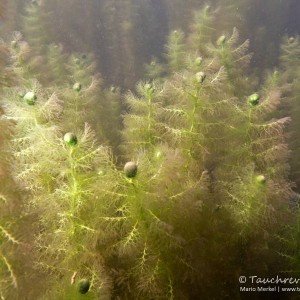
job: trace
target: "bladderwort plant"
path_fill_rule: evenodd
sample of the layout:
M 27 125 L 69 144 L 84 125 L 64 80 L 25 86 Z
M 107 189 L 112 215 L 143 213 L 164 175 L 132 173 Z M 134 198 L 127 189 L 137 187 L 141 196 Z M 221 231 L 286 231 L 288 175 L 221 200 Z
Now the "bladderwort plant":
M 166 52 L 167 64 L 171 72 L 175 71 L 183 67 L 184 61 L 183 62 L 184 55 L 184 46 L 185 46 L 183 42 L 184 37 L 184 33 L 180 30 L 175 30 L 169 35 L 168 42 L 166 48 Z
M 206 4 L 203 8 L 195 12 L 193 21 L 190 25 L 191 29 L 188 39 L 188 45 L 190 50 L 194 52 L 200 51 L 204 56 L 206 53 L 207 41 L 211 38 L 214 31 L 213 25 L 216 20 L 216 12 L 213 8 Z
M 49 71 L 46 72 L 49 74 L 48 84 L 55 84 L 59 86 L 62 85 L 67 81 L 68 77 L 67 66 L 68 56 L 64 51 L 62 45 L 50 44 L 47 48 L 46 56 L 47 60 L 47 67 Z

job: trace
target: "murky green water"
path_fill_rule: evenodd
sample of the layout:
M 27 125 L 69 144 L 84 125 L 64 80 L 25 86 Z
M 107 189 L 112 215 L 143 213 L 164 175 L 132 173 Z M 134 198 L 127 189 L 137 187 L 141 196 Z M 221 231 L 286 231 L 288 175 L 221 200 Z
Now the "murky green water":
M 0 2 L 0 174 L 0 300 L 144 299 L 297 299 L 300 287 L 299 227 L 300 155 L 300 86 L 299 82 L 300 68 L 300 2 L 296 0 L 227 0 L 206 2 L 191 0 L 91 0 L 35 1 L 14 0 Z

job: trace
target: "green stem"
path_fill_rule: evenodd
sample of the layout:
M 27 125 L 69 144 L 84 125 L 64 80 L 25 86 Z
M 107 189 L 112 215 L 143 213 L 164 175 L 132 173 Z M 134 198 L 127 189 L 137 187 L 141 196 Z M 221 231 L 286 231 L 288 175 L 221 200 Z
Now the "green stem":
M 69 160 L 71 172 L 71 176 L 70 183 L 72 187 L 71 190 L 71 212 L 73 216 L 74 216 L 76 209 L 77 203 L 78 185 L 77 179 L 76 176 L 77 175 L 76 168 L 76 162 L 73 157 L 74 148 L 71 148 L 69 152 Z
M 152 100 L 152 96 L 150 95 L 146 98 L 148 98 L 148 114 L 147 118 L 148 122 L 148 132 L 149 138 L 148 137 L 148 142 L 151 146 L 153 144 L 153 140 L 151 132 L 152 130 L 152 121 L 153 115 Z
M 246 142 L 248 146 L 250 153 L 251 157 L 253 155 L 252 150 L 252 146 L 251 148 L 252 142 L 251 132 L 252 122 L 252 110 L 250 107 L 248 115 L 248 122 L 247 126 L 246 135 L 247 140 Z
M 193 108 L 190 114 L 190 127 L 189 131 L 188 131 L 192 139 L 194 138 L 193 135 L 195 127 L 196 119 L 196 114 L 198 109 L 199 103 L 199 99 L 200 95 L 201 87 L 197 86 L 197 89 L 196 96 L 192 94 L 190 94 L 190 96 L 193 102 Z M 189 149 L 189 154 L 191 157 L 191 149 Z

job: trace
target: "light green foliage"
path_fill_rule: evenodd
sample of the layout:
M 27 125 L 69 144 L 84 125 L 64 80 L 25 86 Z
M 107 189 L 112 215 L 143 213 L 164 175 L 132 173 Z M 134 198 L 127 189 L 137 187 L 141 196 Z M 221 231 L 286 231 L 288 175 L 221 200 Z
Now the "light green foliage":
M 24 272 L 25 267 L 30 273 L 32 269 L 28 260 L 31 255 L 27 242 L 31 241 L 32 239 L 26 218 L 21 216 L 22 206 L 19 190 L 11 175 L 10 162 L 12 154 L 8 151 L 7 146 L 10 141 L 13 125 L 11 121 L 5 117 L 2 91 L 6 89 L 17 82 L 14 70 L 9 63 L 9 47 L 1 41 L 0 50 L 1 79 L 0 84 L 1 93 L 0 108 L 0 297 L 3 299 L 17 299 L 19 291 L 24 291 L 24 287 L 27 286 L 29 279 Z M 34 289 L 27 294 L 34 297 L 35 293 Z M 36 279 L 33 272 L 30 279 Z
M 23 189 L 29 192 L 27 205 L 30 213 L 38 213 L 38 220 L 42 229 L 36 236 L 35 246 L 40 258 L 37 264 L 42 270 L 71 277 L 72 270 L 82 274 L 89 274 L 100 288 L 104 276 L 101 272 L 100 267 L 95 264 L 93 257 L 93 237 L 98 230 L 96 224 L 89 224 L 91 217 L 87 209 L 93 203 L 101 200 L 91 190 L 95 186 L 104 184 L 98 174 L 100 169 L 105 169 L 111 165 L 108 149 L 101 147 L 96 147 L 95 138 L 87 123 L 81 131 L 79 125 L 74 123 L 74 128 L 78 133 L 78 144 L 72 148 L 64 143 L 64 134 L 57 124 L 65 124 L 59 119 L 64 117 L 62 103 L 53 92 L 43 89 L 37 82 L 31 82 L 31 89 L 35 91 L 38 100 L 35 106 L 28 106 L 25 101 L 20 101 L 16 90 L 10 92 L 10 99 L 5 108 L 9 119 L 16 121 L 15 134 L 12 145 L 12 153 L 14 153 L 14 174 Z M 59 284 L 59 279 L 52 278 L 46 285 Z M 59 293 L 61 288 L 57 287 Z
M 299 140 L 300 116 L 300 98 L 299 94 L 300 88 L 299 80 L 300 72 L 300 40 L 298 36 L 294 37 L 285 37 L 282 44 L 281 53 L 281 58 L 280 56 L 282 70 L 280 76 L 282 85 L 285 91 L 288 101 L 283 108 L 291 114 L 292 121 L 290 129 L 291 133 L 290 143 L 292 151 L 291 157 L 292 177 L 296 184 L 296 190 L 299 191 L 300 181 L 300 144 Z
M 7 162 L 9 156 L 5 149 L 5 145 L 7 142 L 9 136 L 10 130 L 9 122 L 3 117 L 3 109 L 0 105 L 0 297 L 2 298 L 15 295 L 15 292 L 18 287 L 18 283 L 15 271 L 14 260 L 12 253 L 20 243 L 18 239 L 15 237 L 15 233 L 13 227 L 12 215 L 9 211 L 17 204 L 12 200 L 15 195 L 7 189 L 11 187 L 11 181 L 8 177 Z M 9 75 L 13 75 L 8 73 L 8 48 L 1 40 L 0 47 L 0 64 L 1 68 L 0 79 L 0 88 L 2 93 L 3 88 L 10 84 Z
M 160 126 L 158 117 L 160 104 L 159 99 L 159 95 L 161 87 L 154 82 L 150 83 L 148 82 L 144 83 L 142 82 L 138 84 L 137 89 L 139 96 L 134 95 L 131 91 L 127 96 L 126 101 L 127 105 L 131 113 L 127 115 L 125 115 L 124 122 L 126 129 L 124 133 L 126 141 L 124 148 L 126 154 L 132 155 L 134 150 L 138 151 L 142 149 L 146 149 L 151 150 L 160 140 L 159 131 Z
M 239 97 L 242 96 L 241 91 L 245 92 L 250 90 L 252 82 L 246 77 L 245 71 L 249 65 L 250 60 L 251 56 L 248 52 L 249 40 L 247 40 L 241 44 L 239 42 L 239 33 L 235 27 L 231 36 L 221 35 L 216 42 L 214 46 L 210 49 L 218 60 L 220 64 L 224 66 L 227 75 L 235 96 Z
M 234 28 L 232 34 L 224 34 L 223 32 L 218 36 L 213 26 L 213 21 L 218 18 L 219 11 L 214 11 L 209 6 L 205 6 L 204 8 L 195 14 L 194 21 L 190 34 L 185 39 L 182 32 L 176 30 L 170 34 L 167 50 L 168 66 L 164 68 L 170 72 L 182 70 L 187 67 L 199 72 L 203 71 L 202 60 L 199 64 L 199 58 L 205 57 L 209 69 L 214 70 L 222 66 L 223 72 L 227 77 L 229 81 L 235 97 L 241 97 L 240 91 L 250 91 L 256 86 L 256 81 L 246 72 L 252 55 L 248 52 L 249 44 L 249 39 L 241 43 L 239 37 L 238 29 Z
M 117 145 L 120 125 L 120 120 L 115 118 L 120 114 L 120 94 L 118 89 L 112 92 L 103 89 L 99 77 L 95 72 L 94 64 L 87 55 L 78 55 L 69 58 L 69 63 L 59 46 L 51 45 L 42 60 L 47 61 L 44 86 L 30 78 L 39 76 L 39 70 L 32 67 L 32 61 L 36 58 L 30 48 L 29 44 L 22 40 L 22 36 L 17 32 L 13 37 L 10 50 L 12 57 L 12 69 L 15 73 L 16 86 L 6 90 L 4 108 L 5 112 L 4 125 L 15 132 L 10 149 L 4 149 L 14 155 L 10 160 L 10 171 L 22 192 L 25 210 L 20 211 L 14 206 L 15 213 L 20 215 L 18 223 L 28 230 L 15 228 L 23 239 L 19 244 L 25 248 L 20 256 L 14 244 L 5 237 L 14 235 L 10 233 L 11 221 L 11 212 L 0 224 L 5 232 L 1 264 L 1 297 L 14 297 L 15 293 L 25 290 L 26 295 L 35 299 L 42 289 L 33 287 L 28 290 L 30 279 L 39 281 L 40 285 L 44 284 L 46 290 L 45 297 L 67 297 L 78 294 L 78 290 L 74 289 L 70 286 L 69 291 L 60 282 L 61 273 L 66 277 L 65 282 L 70 282 L 72 272 L 77 271 L 79 275 L 90 277 L 96 287 L 89 293 L 89 297 L 99 293 L 108 298 L 110 283 L 100 256 L 98 266 L 94 263 L 92 251 L 87 249 L 85 254 L 77 251 L 82 247 L 76 242 L 82 239 L 86 240 L 87 248 L 92 239 L 96 240 L 95 230 L 81 222 L 74 211 L 86 201 L 87 194 L 94 200 L 94 196 L 89 192 L 95 179 L 103 170 L 102 166 L 110 155 L 106 147 L 95 147 L 96 140 L 110 140 L 113 146 Z M 79 145 L 72 149 L 64 143 L 64 133 L 74 130 L 77 135 Z M 102 126 L 106 126 L 105 132 L 109 131 L 112 122 L 115 134 L 106 138 L 100 134 L 104 131 Z M 6 189 L 16 189 L 9 180 L 3 181 Z M 71 85 L 80 80 L 82 89 L 73 90 Z M 86 121 L 95 126 L 97 137 L 93 134 Z M 31 245 L 32 255 L 28 255 L 27 245 Z M 24 271 L 20 274 L 22 268 L 32 273 L 29 277 Z M 86 232 L 92 233 L 94 238 L 87 237 Z M 55 286 L 56 292 L 52 295 L 52 286 Z M 72 204 L 67 205 L 71 194 Z M 102 122 L 96 122 L 99 117 L 103 117 Z M 90 266 L 85 264 L 84 260 L 91 262 Z M 89 214 L 82 213 L 87 219 Z M 45 273 L 49 275 L 43 280 Z M 73 262 L 78 263 L 78 269 Z M 79 64 L 75 59 L 79 57 Z M 95 161 L 101 161 L 100 165 Z M 3 158 L 1 153 L 1 164 Z M 96 164 L 99 168 L 95 169 Z
M 161 64 L 155 59 L 153 59 L 150 63 L 145 65 L 145 69 L 146 77 L 151 80 L 155 79 L 158 80 L 163 74 L 164 70 L 164 66 Z
M 299 161 L 300 157 L 300 144 L 299 140 L 300 118 L 300 87 L 299 83 L 300 73 L 300 42 L 299 35 L 295 37 L 284 37 L 281 48 L 281 54 L 280 58 L 281 64 L 278 74 L 279 81 L 285 93 L 286 101 L 283 106 L 280 113 L 290 113 L 292 120 L 289 129 L 290 137 L 289 141 L 291 150 L 290 160 L 291 170 L 291 178 L 295 184 L 293 187 L 295 192 L 291 199 L 291 203 L 293 207 L 293 223 L 286 226 L 286 230 L 288 234 L 286 238 L 282 239 L 283 245 L 285 250 L 282 252 L 283 256 L 288 258 L 291 263 L 293 270 L 299 274 L 300 260 L 299 254 L 300 238 L 299 215 L 300 217 L 299 202 L 300 180 L 300 165 Z
M 95 64 L 91 56 L 84 54 L 79 55 L 74 55 L 70 57 L 67 67 L 69 75 L 66 82 L 71 83 L 71 86 L 64 86 L 61 90 L 61 98 L 64 100 L 65 106 L 64 110 L 67 116 L 65 117 L 66 123 L 65 127 L 69 132 L 72 128 L 82 127 L 87 120 L 93 127 L 97 135 L 97 139 L 103 142 L 108 142 L 112 147 L 113 145 L 115 152 L 119 141 L 119 133 L 121 126 L 119 118 L 121 112 L 120 93 L 118 89 L 111 89 L 105 90 L 103 87 L 100 75 L 95 72 Z
M 67 61 L 67 57 L 63 52 L 63 47 L 60 45 L 51 44 L 47 49 L 47 60 L 48 74 L 51 74 L 51 78 L 49 78 L 49 83 L 54 84 L 61 84 L 65 82 L 66 81 L 67 71 L 66 63 Z
M 119 150 L 119 130 L 121 121 L 120 92 L 117 88 L 104 89 L 91 56 L 86 54 L 73 54 L 66 59 L 61 48 L 52 46 L 41 56 L 48 64 L 46 77 L 50 80 L 40 83 L 35 78 L 39 73 L 28 67 L 31 63 L 22 57 L 26 43 L 19 41 L 12 45 L 13 64 L 18 75 L 19 84 L 7 90 L 4 98 L 5 122 L 11 122 L 13 133 L 9 147 L 11 172 L 23 195 L 24 209 L 22 216 L 29 215 L 32 221 L 30 227 L 34 267 L 46 278 L 38 281 L 40 299 L 126 299 L 198 299 L 199 295 L 205 299 L 222 299 L 226 296 L 235 299 L 239 297 L 239 284 L 237 274 L 280 272 L 286 261 L 280 257 L 284 226 L 290 217 L 288 202 L 291 195 L 291 185 L 288 179 L 288 148 L 286 144 L 285 127 L 291 119 L 287 117 L 275 118 L 277 108 L 281 105 L 282 94 L 278 86 L 278 74 L 270 74 L 263 85 L 258 85 L 247 73 L 249 61 L 248 42 L 240 43 L 236 28 L 231 35 L 212 29 L 216 13 L 206 5 L 197 15 L 186 38 L 180 30 L 171 33 L 166 49 L 167 64 L 157 80 L 153 71 L 149 81 L 137 83 L 136 91 L 128 92 L 125 99 L 128 111 L 124 116 L 123 142 Z M 8 257 L 0 257 L 0 264 L 4 265 L 5 281 L 15 285 L 14 269 Z M 17 240 L 0 221 L 0 242 L 15 244 Z
M 92 56 L 87 54 L 80 54 L 66 55 L 60 45 L 50 44 L 45 49 L 45 53 L 40 53 L 37 55 L 33 48 L 28 43 L 24 41 L 20 33 L 15 33 L 12 38 L 16 45 L 13 43 L 10 49 L 12 57 L 13 68 L 16 74 L 16 79 L 20 84 L 24 84 L 23 80 L 28 80 L 31 78 L 36 78 L 42 83 L 44 87 L 51 87 L 56 86 L 56 93 L 64 102 L 64 111 L 67 116 L 64 121 L 64 129 L 69 132 L 73 126 L 78 126 L 83 127 L 85 122 L 89 122 L 94 128 L 97 134 L 98 140 L 104 141 L 113 146 L 116 152 L 119 141 L 119 131 L 121 127 L 121 122 L 118 117 L 121 110 L 120 91 L 117 89 L 113 92 L 104 89 L 100 76 L 96 71 L 96 65 Z M 26 94 L 29 88 L 23 88 L 20 92 Z M 100 119 L 102 122 L 95 122 Z M 77 84 L 79 88 L 75 88 Z M 109 131 L 110 135 L 106 135 Z
M 184 46 L 183 42 L 184 36 L 183 32 L 178 30 L 175 30 L 170 34 L 167 46 L 167 55 L 168 65 L 170 69 L 170 73 L 171 72 L 181 69 L 183 65 L 184 61 L 183 60 L 184 50 Z
M 208 285 L 217 286 L 219 282 L 227 282 L 230 287 L 236 286 L 234 270 L 239 269 L 246 273 L 252 270 L 264 272 L 273 266 L 277 256 L 267 258 L 269 246 L 280 248 L 273 235 L 280 233 L 279 223 L 285 221 L 291 189 L 288 179 L 288 153 L 284 129 L 290 118 L 270 119 L 280 104 L 281 95 L 273 75 L 266 79 L 266 84 L 258 88 L 259 102 L 252 106 L 247 99 L 255 94 L 250 84 L 245 88 L 248 78 L 244 75 L 250 56 L 247 52 L 248 40 L 239 47 L 237 29 L 232 36 L 224 38 L 217 46 L 210 45 L 200 64 L 197 59 L 201 49 L 189 48 L 181 54 L 186 64 L 176 69 L 160 84 L 139 83 L 137 97 L 131 94 L 126 97 L 131 111 L 125 118 L 126 153 L 128 157 L 138 162 L 139 170 L 136 178 L 129 181 L 133 188 L 122 192 L 126 209 L 122 208 L 122 216 L 127 217 L 124 221 L 129 227 L 121 245 L 129 252 L 124 258 L 127 264 L 134 263 L 134 257 L 141 257 L 140 267 L 133 267 L 132 278 L 128 277 L 137 294 L 147 298 L 158 297 L 192 298 L 199 294 L 219 298 L 223 292 L 233 295 L 236 288 L 207 289 Z M 159 234 L 152 238 L 152 229 L 165 232 L 165 237 Z M 176 274 L 185 274 L 185 283 L 181 281 Z M 147 271 L 147 252 L 150 257 L 148 261 L 152 271 Z M 194 31 L 188 39 L 189 43 L 196 37 Z M 142 271 L 136 272 L 142 265 Z M 262 264 L 261 257 L 265 258 Z
M 25 39 L 27 40 L 34 50 L 36 55 L 41 55 L 45 53 L 50 40 L 49 31 L 49 25 L 47 26 L 49 19 L 48 13 L 45 11 L 45 7 L 42 1 L 33 1 L 26 6 L 26 15 L 23 21 L 24 25 L 23 26 L 23 30 L 25 35 Z M 44 31 L 48 30 L 48 34 Z
M 189 42 L 191 49 L 195 50 L 196 51 L 200 51 L 200 53 L 206 54 L 206 49 L 208 41 L 211 39 L 211 35 L 213 31 L 213 24 L 215 20 L 216 16 L 216 12 L 212 12 L 213 8 L 208 5 L 205 5 L 202 9 L 195 12 L 194 17 L 194 22 L 193 22 L 191 27 L 192 31 Z

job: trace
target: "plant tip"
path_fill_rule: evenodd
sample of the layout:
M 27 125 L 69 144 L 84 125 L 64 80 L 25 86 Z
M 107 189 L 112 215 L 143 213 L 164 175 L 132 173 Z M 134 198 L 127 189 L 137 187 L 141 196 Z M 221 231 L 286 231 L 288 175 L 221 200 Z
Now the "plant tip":
M 16 43 L 18 42 L 14 40 L 12 41 L 11 42 L 11 46 L 12 48 L 16 48 L 18 43 Z
M 80 83 L 76 82 L 73 86 L 73 90 L 79 92 L 80 92 L 80 91 L 82 87 Z
M 217 45 L 220 46 L 224 45 L 224 44 L 226 40 L 226 36 L 224 35 L 223 35 L 219 37 L 217 41 Z
M 69 132 L 64 135 L 64 140 L 67 145 L 72 146 L 73 146 L 77 145 L 78 141 L 77 136 L 73 133 Z
M 114 93 L 116 92 L 117 88 L 115 86 L 111 86 L 110 89 L 111 92 Z
M 36 92 L 30 91 L 26 93 L 23 97 L 23 98 L 27 103 L 29 105 L 34 105 L 36 103 L 37 97 L 35 93 Z
M 248 101 L 249 105 L 253 107 L 258 105 L 260 100 L 260 95 L 256 93 L 254 94 L 253 94 L 248 97 Z
M 295 39 L 294 37 L 290 37 L 288 41 L 290 42 L 288 43 L 294 43 Z
M 196 75 L 196 79 L 198 83 L 203 83 L 206 77 L 206 74 L 203 72 L 198 72 Z
M 126 176 L 126 177 L 130 178 L 134 178 L 137 174 L 138 168 L 137 164 L 135 162 L 129 161 L 131 162 L 127 162 L 124 167 L 124 172 Z
M 203 58 L 201 57 L 197 57 L 195 61 L 196 65 L 196 66 L 200 66 L 202 64 L 203 60 Z
M 87 279 L 81 279 L 78 284 L 78 289 L 79 293 L 84 294 L 85 294 L 89 291 L 90 287 L 90 281 Z
M 262 185 L 264 185 L 266 182 L 267 181 L 265 176 L 263 175 L 258 175 L 256 178 L 256 182 Z

